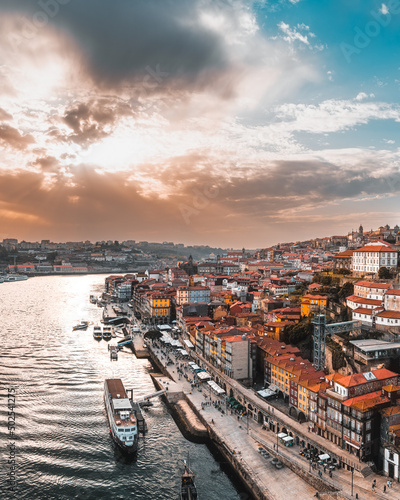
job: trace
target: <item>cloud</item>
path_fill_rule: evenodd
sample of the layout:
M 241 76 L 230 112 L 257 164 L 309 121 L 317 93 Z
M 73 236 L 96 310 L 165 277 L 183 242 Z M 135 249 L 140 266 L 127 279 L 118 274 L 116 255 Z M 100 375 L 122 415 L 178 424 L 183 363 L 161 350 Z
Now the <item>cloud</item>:
M 33 166 L 37 166 L 44 172 L 58 172 L 60 166 L 58 161 L 55 157 L 51 156 L 43 156 L 45 157 L 40 157 L 36 159 L 33 163 Z
M 357 95 L 356 102 L 349 100 L 337 100 L 331 99 L 323 101 L 317 105 L 295 104 L 284 104 L 276 109 L 277 117 L 282 121 L 275 126 L 287 131 L 302 131 L 316 133 L 322 133 L 337 132 L 343 130 L 347 130 L 357 125 L 366 124 L 372 120 L 393 120 L 400 123 L 400 106 L 396 104 L 392 104 L 381 102 L 362 102 L 366 95 L 362 93 Z
M 0 121 L 9 121 L 13 119 L 13 116 L 4 110 L 5 109 L 0 108 Z
M 310 49 L 314 49 L 321 52 L 325 48 L 323 44 L 311 44 L 309 41 L 317 36 L 314 33 L 310 31 L 310 27 L 303 23 L 298 23 L 296 27 L 291 28 L 289 25 L 282 21 L 278 24 L 278 28 L 284 33 L 283 39 L 291 45 L 298 42 L 306 46 Z
M 98 141 L 110 135 L 113 131 L 115 125 L 121 117 L 132 114 L 132 110 L 129 104 L 122 101 L 116 98 L 102 98 L 98 99 L 92 99 L 86 102 L 77 102 L 67 108 L 61 120 L 73 131 L 73 134 L 68 134 L 63 138 L 84 145 Z
M 110 88 L 136 81 L 148 86 L 147 90 L 154 86 L 177 85 L 182 81 L 187 85 L 196 87 L 199 78 L 204 84 L 204 71 L 212 85 L 213 75 L 225 71 L 229 58 L 225 49 L 223 37 L 199 23 L 199 9 L 204 6 L 203 0 L 196 0 L 189 2 L 185 0 L 146 0 L 146 2 L 127 2 L 123 0 L 114 0 L 112 4 L 105 0 L 87 0 L 83 2 L 71 2 L 66 5 L 58 5 L 56 15 L 50 16 L 35 2 L 28 0 L 15 1 L 3 0 L 0 10 L 6 13 L 19 12 L 24 14 L 21 36 L 29 34 L 33 38 L 45 29 L 54 28 L 68 36 L 73 42 L 78 51 L 77 55 L 94 83 L 102 87 Z M 163 73 L 162 82 L 149 73 L 160 66 Z M 220 4 L 220 13 L 230 12 L 230 5 Z M 39 26 L 38 18 L 48 21 Z
M 381 8 L 379 10 L 383 15 L 387 15 L 389 12 L 389 10 L 386 4 L 382 3 Z
M 359 92 L 355 98 L 356 101 L 362 101 L 369 98 L 373 98 L 376 96 L 373 93 L 369 94 L 369 95 L 364 92 Z
M 36 142 L 31 134 L 22 135 L 17 129 L 3 123 L 0 126 L 0 141 L 3 145 L 22 150 L 26 149 L 30 145 Z

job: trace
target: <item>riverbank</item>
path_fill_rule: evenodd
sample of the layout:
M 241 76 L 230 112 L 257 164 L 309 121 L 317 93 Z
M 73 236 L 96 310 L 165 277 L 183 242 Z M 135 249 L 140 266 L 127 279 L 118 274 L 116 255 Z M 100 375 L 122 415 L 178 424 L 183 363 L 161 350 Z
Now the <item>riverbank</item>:
M 245 427 L 239 423 L 235 414 L 229 414 L 218 409 L 216 396 L 210 393 L 205 386 L 194 384 L 193 376 L 189 371 L 187 364 L 184 360 L 176 359 L 172 352 L 167 353 L 166 348 L 148 341 L 151 360 L 163 375 L 152 377 L 157 388 L 162 388 L 166 390 L 168 404 L 175 415 L 184 435 L 189 432 L 192 438 L 198 438 L 198 421 L 206 431 L 201 433 L 224 458 L 236 477 L 241 481 L 252 498 L 266 500 L 277 500 L 283 498 L 311 499 L 317 491 L 335 490 L 314 477 L 315 487 L 302 479 L 288 468 L 278 469 L 273 465 L 271 460 L 267 462 L 263 456 L 258 452 L 259 442 L 246 432 Z

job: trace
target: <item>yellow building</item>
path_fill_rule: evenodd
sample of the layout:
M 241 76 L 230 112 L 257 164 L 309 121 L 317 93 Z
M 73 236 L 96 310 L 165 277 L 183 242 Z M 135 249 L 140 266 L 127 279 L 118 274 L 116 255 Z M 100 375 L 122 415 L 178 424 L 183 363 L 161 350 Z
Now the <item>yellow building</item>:
M 301 308 L 301 316 L 306 317 L 310 316 L 312 312 L 322 311 L 326 309 L 327 303 L 327 296 L 315 295 L 307 294 L 302 297 Z
M 156 293 L 157 294 L 151 294 L 149 298 L 150 306 L 150 314 L 152 322 L 169 322 L 170 318 L 170 297 L 165 295 Z

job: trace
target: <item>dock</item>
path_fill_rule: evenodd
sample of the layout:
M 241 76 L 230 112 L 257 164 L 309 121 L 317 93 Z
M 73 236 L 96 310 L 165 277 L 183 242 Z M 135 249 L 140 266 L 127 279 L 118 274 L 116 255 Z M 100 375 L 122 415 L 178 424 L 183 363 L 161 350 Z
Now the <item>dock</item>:
M 133 396 L 133 389 L 126 389 L 126 392 L 130 401 L 132 405 L 133 410 L 135 411 L 138 427 L 138 431 L 143 434 L 145 434 L 148 430 L 148 428 L 144 417 L 141 410 L 140 406 L 138 402 L 134 401 Z
M 175 413 L 174 417 L 180 421 L 181 426 L 183 426 L 186 434 L 192 438 L 201 439 L 205 439 L 209 437 L 208 430 L 191 406 L 189 401 L 187 400 L 180 384 L 175 382 L 165 375 L 152 373 L 150 375 L 156 387 L 163 390 L 169 406 Z
M 150 357 L 149 352 L 147 348 L 147 344 L 145 344 L 145 341 L 143 337 L 139 335 L 132 335 L 132 340 L 133 350 L 137 358 L 148 358 Z

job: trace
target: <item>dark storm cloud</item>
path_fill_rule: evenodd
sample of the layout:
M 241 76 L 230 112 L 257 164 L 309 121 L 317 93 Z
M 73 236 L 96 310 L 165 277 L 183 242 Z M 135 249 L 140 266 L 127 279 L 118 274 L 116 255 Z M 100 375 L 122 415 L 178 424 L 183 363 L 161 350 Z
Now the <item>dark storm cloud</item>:
M 11 147 L 17 149 L 22 150 L 26 149 L 29 145 L 34 143 L 35 141 L 32 135 L 29 134 L 23 135 L 16 129 L 4 123 L 0 125 L 0 144 Z
M 95 84 L 109 86 L 115 86 L 139 77 L 149 90 L 170 86 L 172 82 L 180 82 L 185 85 L 195 84 L 204 71 L 214 74 L 224 69 L 227 59 L 221 38 L 198 23 L 198 5 L 200 0 L 72 0 L 64 5 L 57 4 L 57 0 L 35 2 L 28 0 L 2 0 L 0 7 L 0 11 L 24 13 L 26 25 L 31 25 L 30 30 L 25 26 L 25 32 L 34 34 L 39 28 L 40 20 L 48 19 L 48 23 L 72 36 L 84 60 L 87 69 Z

